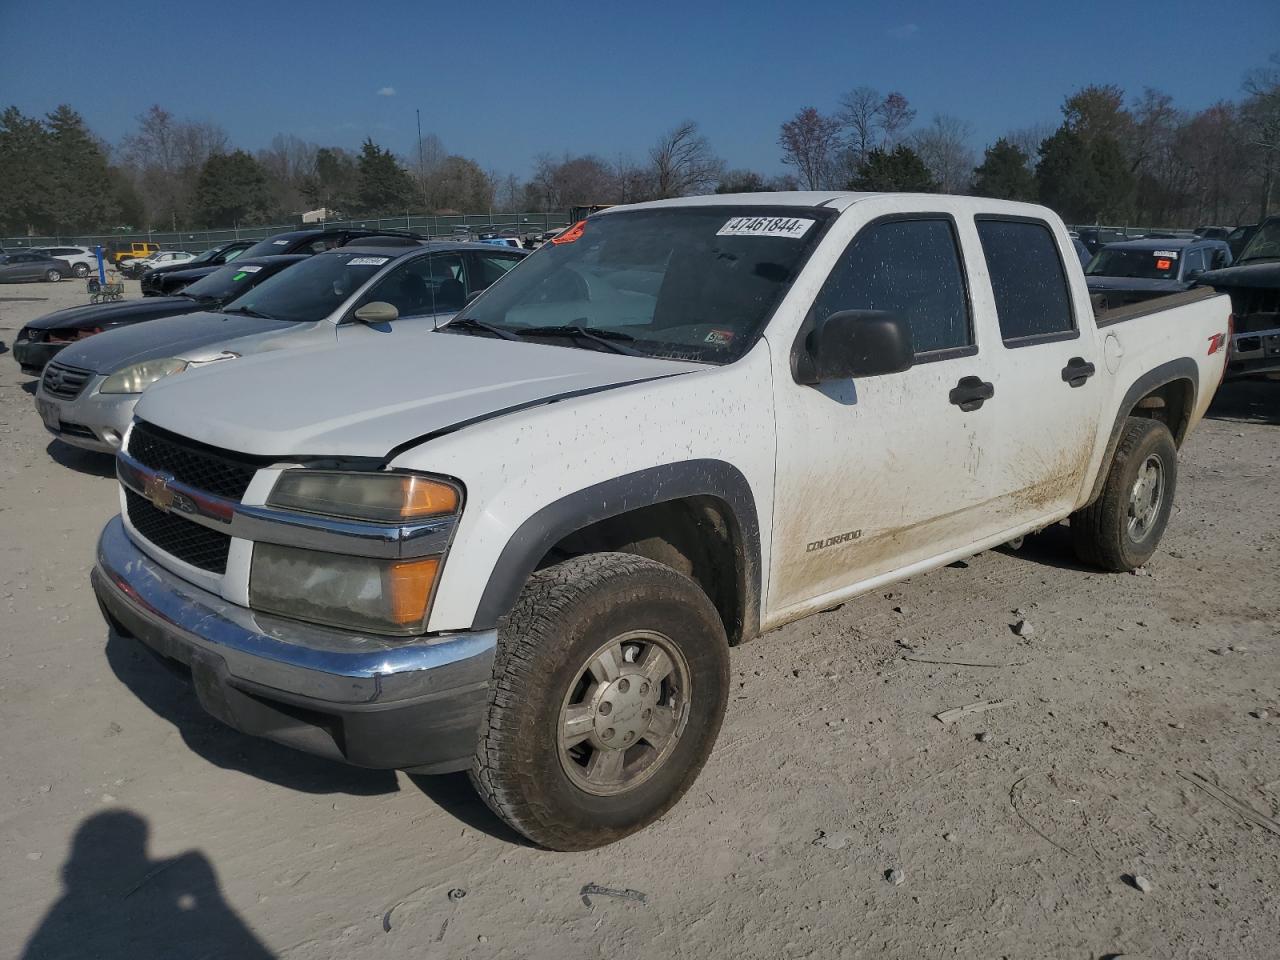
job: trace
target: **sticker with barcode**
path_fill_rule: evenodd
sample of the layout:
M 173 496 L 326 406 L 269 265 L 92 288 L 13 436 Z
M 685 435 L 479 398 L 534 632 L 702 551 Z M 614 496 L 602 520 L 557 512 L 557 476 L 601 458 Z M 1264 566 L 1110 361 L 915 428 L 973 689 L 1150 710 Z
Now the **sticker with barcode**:
M 1179 255 L 1178 251 L 1174 250 L 1155 250 L 1152 255 L 1157 258 L 1162 258 L 1177 259 Z
M 238 268 L 238 271 L 243 274 L 249 274 L 258 272 L 263 268 L 259 265 L 245 265 Z
M 366 256 L 364 257 L 355 257 L 348 261 L 348 265 L 357 266 L 381 266 L 388 262 L 390 258 L 386 257 Z
M 273 241 L 273 245 L 286 245 L 290 242 L 286 239 L 281 239 Z
M 772 237 L 796 239 L 803 237 L 815 221 L 811 219 L 782 217 L 736 217 L 728 220 L 717 232 L 716 236 L 741 236 Z

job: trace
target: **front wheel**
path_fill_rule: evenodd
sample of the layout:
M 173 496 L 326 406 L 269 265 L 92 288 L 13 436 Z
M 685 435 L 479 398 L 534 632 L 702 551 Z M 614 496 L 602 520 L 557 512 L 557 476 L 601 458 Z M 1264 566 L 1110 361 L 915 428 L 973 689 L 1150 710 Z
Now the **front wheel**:
M 62 279 L 62 275 L 61 271 L 55 268 L 51 268 L 46 273 L 46 279 L 50 282 L 58 282 Z
M 1070 524 L 1075 551 L 1081 560 L 1113 571 L 1130 571 L 1142 566 L 1155 553 L 1171 514 L 1177 478 L 1177 450 L 1168 426 L 1156 420 L 1130 417 L 1126 420 L 1101 492 L 1095 502 L 1072 515 Z
M 664 564 L 628 554 L 605 553 L 571 559 L 533 574 L 501 629 L 487 712 L 473 764 L 472 781 L 490 808 L 513 828 L 540 845 L 557 850 L 583 850 L 613 842 L 650 824 L 673 806 L 696 779 L 717 737 L 729 696 L 728 647 L 724 627 L 712 602 L 695 583 Z

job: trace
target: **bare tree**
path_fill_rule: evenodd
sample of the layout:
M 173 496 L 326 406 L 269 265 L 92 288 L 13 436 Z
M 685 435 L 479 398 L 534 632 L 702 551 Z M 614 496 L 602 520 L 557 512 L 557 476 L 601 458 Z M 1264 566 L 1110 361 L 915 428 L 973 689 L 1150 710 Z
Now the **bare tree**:
M 1006 133 L 1003 138 L 1012 145 L 1018 148 L 1030 158 L 1033 165 L 1038 156 L 1040 145 L 1054 133 L 1054 128 L 1052 124 L 1045 122 L 1038 122 L 1025 127 L 1017 128 Z
M 1250 71 L 1246 76 L 1243 86 L 1247 99 L 1243 108 L 1248 141 L 1255 156 L 1255 165 L 1260 175 L 1260 217 L 1266 217 L 1269 211 L 1276 182 L 1280 179 L 1280 53 L 1272 53 L 1267 66 Z
M 547 153 L 536 157 L 534 171 L 526 191 L 529 199 L 537 209 L 544 211 L 561 210 L 573 205 L 617 202 L 620 192 L 615 168 L 596 155 L 571 156 L 566 154 L 558 161 Z
M 815 190 L 830 187 L 839 139 L 840 122 L 836 119 L 824 116 L 812 107 L 804 107 L 792 119 L 783 123 L 778 141 L 783 151 L 783 162 L 796 167 L 802 184 L 806 189 Z
M 976 156 L 968 144 L 973 131 L 968 123 L 951 115 L 940 114 L 935 116 L 927 127 L 914 133 L 910 138 L 912 147 L 927 167 L 942 193 L 966 193 L 971 185 Z
M 878 146 L 881 110 L 884 101 L 879 91 L 867 86 L 859 86 L 847 92 L 841 99 L 837 118 L 846 131 L 846 140 L 851 160 L 854 166 L 861 162 L 870 151 Z
M 686 120 L 664 135 L 649 152 L 655 190 L 659 198 L 678 197 L 708 192 L 715 186 L 724 170 L 724 163 L 713 151 L 707 138 L 701 134 L 696 121 Z
M 916 110 L 910 106 L 906 97 L 898 92 L 894 91 L 887 94 L 879 109 L 879 125 L 883 135 L 880 146 L 887 150 L 897 146 L 905 136 L 916 115 Z
M 144 201 L 149 222 L 161 226 L 174 226 L 188 219 L 197 178 L 206 160 L 215 153 L 226 152 L 230 140 L 222 128 L 212 123 L 180 120 L 158 105 L 138 117 L 138 129 L 122 141 L 121 152 Z

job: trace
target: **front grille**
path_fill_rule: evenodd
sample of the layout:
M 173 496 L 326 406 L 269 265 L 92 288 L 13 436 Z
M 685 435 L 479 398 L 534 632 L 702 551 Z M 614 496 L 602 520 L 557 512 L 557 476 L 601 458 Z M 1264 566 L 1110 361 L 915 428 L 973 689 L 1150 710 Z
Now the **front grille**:
M 140 535 L 161 550 L 195 567 L 220 575 L 225 573 L 230 542 L 229 536 L 184 518 L 180 515 L 159 510 L 143 497 L 131 490 L 125 489 L 128 518 Z
M 46 393 L 64 399 L 76 399 L 92 375 L 91 371 L 62 365 L 55 362 L 47 364 L 42 379 L 42 386 Z
M 232 500 L 240 500 L 259 466 L 269 461 L 265 458 L 252 458 L 226 451 L 179 436 L 139 420 L 134 426 L 129 439 L 128 452 L 135 460 L 153 469 L 170 474 L 174 479 L 203 491 Z

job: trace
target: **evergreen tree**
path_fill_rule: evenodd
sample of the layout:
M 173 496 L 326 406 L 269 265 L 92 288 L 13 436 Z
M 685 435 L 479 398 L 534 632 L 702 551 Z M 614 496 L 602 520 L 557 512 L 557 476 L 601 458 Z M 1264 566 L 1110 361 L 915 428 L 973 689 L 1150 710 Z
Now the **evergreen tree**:
M 368 137 L 363 144 L 357 162 L 357 189 L 356 198 L 358 211 L 361 216 L 377 216 L 403 213 L 412 206 L 418 192 L 411 177 L 391 152 L 381 148 Z
M 879 148 L 869 151 L 858 166 L 855 178 L 849 185 L 849 189 L 880 192 L 937 192 L 938 186 L 922 159 L 907 145 L 899 145 L 891 151 Z
M 236 150 L 230 153 L 215 153 L 206 160 L 197 179 L 195 193 L 195 214 L 197 221 L 209 227 L 224 227 L 236 224 L 267 222 L 272 211 L 272 197 L 266 172 L 254 158 L 243 150 Z
M 301 192 L 305 200 L 314 207 L 323 207 L 331 210 L 348 211 L 354 208 L 356 201 L 356 189 L 358 177 L 355 160 L 342 148 L 321 147 L 317 150 L 313 172 L 302 180 Z
M 1029 164 L 1029 157 L 1025 152 L 1005 139 L 1001 138 L 987 148 L 982 163 L 974 169 L 973 193 L 978 196 L 1024 201 L 1033 201 L 1037 199 L 1037 182 Z
M 24 115 L 12 105 L 0 115 L 0 186 L 0 227 L 8 234 L 31 233 L 47 226 L 47 206 L 49 190 L 46 174 L 47 169 L 48 133 L 39 120 Z
M 117 217 L 119 209 L 112 192 L 105 152 L 86 127 L 81 116 L 65 103 L 48 115 L 44 178 L 47 194 L 43 199 L 43 215 L 56 234 L 60 234 L 103 227 Z

